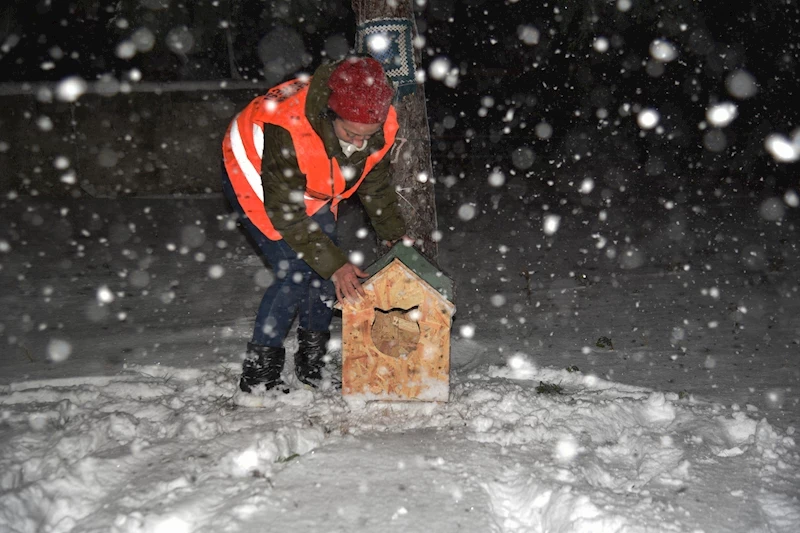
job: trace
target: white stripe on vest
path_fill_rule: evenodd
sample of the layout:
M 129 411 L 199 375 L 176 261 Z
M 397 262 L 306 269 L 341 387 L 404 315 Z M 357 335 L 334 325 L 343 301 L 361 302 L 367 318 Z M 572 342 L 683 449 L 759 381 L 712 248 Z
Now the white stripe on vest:
M 247 156 L 240 134 L 238 123 L 239 113 L 232 122 L 230 138 L 232 150 L 235 158 L 240 168 L 244 174 L 252 190 L 263 203 L 264 200 L 263 186 L 260 171 L 255 168 L 253 164 Z M 259 151 L 259 157 L 261 157 L 263 150 L 263 132 L 261 147 Z M 257 149 L 260 144 L 256 144 Z

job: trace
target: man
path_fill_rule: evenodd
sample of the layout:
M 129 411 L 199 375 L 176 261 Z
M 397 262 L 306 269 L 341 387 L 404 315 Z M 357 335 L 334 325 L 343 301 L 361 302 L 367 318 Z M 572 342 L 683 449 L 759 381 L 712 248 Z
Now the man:
M 299 315 L 298 339 L 299 347 L 295 357 L 295 374 L 301 382 L 318 387 L 330 333 L 333 299 L 358 298 L 363 292 L 359 279 L 368 276 L 337 246 L 336 221 L 339 202 L 357 192 L 379 238 L 392 242 L 404 236 L 405 226 L 398 207 L 387 156 L 399 127 L 392 104 L 393 90 L 380 64 L 372 58 L 352 57 L 335 64 L 321 66 L 310 79 L 297 79 L 281 84 L 254 100 L 234 118 L 223 140 L 223 189 L 231 205 L 239 212 L 241 221 L 275 271 L 275 281 L 266 291 L 258 310 L 252 340 L 248 344 L 239 388 L 248 393 L 263 385 L 268 390 L 283 385 L 280 376 L 286 356 L 283 344 L 295 315 Z

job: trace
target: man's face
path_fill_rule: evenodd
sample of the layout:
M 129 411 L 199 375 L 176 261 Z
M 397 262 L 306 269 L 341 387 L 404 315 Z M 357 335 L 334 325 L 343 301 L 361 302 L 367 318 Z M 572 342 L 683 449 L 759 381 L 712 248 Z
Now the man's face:
M 372 124 L 364 124 L 348 121 L 337 117 L 333 122 L 335 135 L 341 140 L 354 145 L 360 149 L 365 142 L 382 129 L 382 123 Z

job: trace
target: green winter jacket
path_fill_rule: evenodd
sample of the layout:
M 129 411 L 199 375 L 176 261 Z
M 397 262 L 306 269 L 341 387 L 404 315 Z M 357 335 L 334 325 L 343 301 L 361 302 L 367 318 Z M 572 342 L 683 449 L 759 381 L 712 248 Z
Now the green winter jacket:
M 261 172 L 266 210 L 273 225 L 292 249 L 299 254 L 323 278 L 328 279 L 335 271 L 348 262 L 348 255 L 333 243 L 305 213 L 305 205 L 302 199 L 306 186 L 306 176 L 300 172 L 290 133 L 278 125 L 264 124 L 264 147 Z M 367 141 L 367 149 L 353 153 L 348 159 L 343 153 L 331 121 L 327 114 L 327 103 L 329 95 L 328 80 L 336 64 L 320 66 L 314 74 L 309 87 L 305 110 L 306 116 L 315 131 L 323 141 L 329 158 L 336 158 L 341 168 L 347 165 L 355 168 L 356 176 L 361 176 L 368 153 L 379 150 L 386 144 L 382 130 Z M 397 204 L 397 196 L 391 181 L 391 168 L 388 156 L 384 157 L 365 178 L 356 191 L 379 238 L 385 240 L 397 240 L 405 234 L 405 225 Z

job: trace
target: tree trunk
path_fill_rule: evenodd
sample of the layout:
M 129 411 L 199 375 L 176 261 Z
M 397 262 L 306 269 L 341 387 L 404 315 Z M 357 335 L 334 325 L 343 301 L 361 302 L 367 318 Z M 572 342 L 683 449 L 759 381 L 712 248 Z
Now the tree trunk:
M 431 147 L 426 108 L 424 88 L 423 84 L 417 84 L 414 94 L 404 96 L 396 105 L 400 130 L 394 146 L 390 153 L 393 171 L 393 182 L 399 195 L 399 204 L 407 226 L 407 234 L 415 239 L 417 248 L 430 259 L 437 262 L 438 254 L 437 222 L 431 156 Z M 351 0 L 358 24 L 372 19 L 391 17 L 412 20 L 412 36 L 416 37 L 417 31 L 411 4 L 412 0 Z M 418 68 L 421 64 L 421 51 L 415 48 L 414 53 L 414 61 Z

